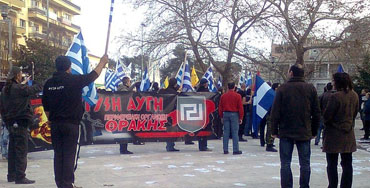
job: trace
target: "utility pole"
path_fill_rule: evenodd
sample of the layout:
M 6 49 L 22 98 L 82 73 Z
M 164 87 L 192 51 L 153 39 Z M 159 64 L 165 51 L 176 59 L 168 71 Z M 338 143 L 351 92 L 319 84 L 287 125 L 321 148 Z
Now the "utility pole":
M 1 15 L 3 18 L 3 20 L 8 22 L 8 30 L 9 34 L 8 43 L 8 57 L 9 69 L 10 71 L 13 65 L 12 64 L 12 22 L 10 18 L 9 19 L 8 14 L 10 7 L 7 5 L 2 5 L 1 10 Z
M 142 38 L 141 43 L 142 41 L 141 48 L 141 78 L 143 77 L 144 63 L 144 45 L 143 41 L 144 35 L 144 30 L 145 24 L 143 23 L 141 23 L 142 36 L 140 37 Z
M 46 7 L 47 11 L 46 9 L 47 21 L 47 36 L 46 40 L 48 45 L 49 45 L 49 31 L 50 33 L 49 28 L 49 0 L 46 0 Z

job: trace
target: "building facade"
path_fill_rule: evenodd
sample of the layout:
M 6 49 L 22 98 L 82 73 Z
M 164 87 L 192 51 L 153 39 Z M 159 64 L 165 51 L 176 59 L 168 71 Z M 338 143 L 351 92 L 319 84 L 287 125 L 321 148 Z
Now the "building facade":
M 324 88 L 328 82 L 331 82 L 332 74 L 336 73 L 338 69 L 339 65 L 342 65 L 347 73 L 352 74 L 355 72 L 355 67 L 350 64 L 342 59 L 337 50 L 333 49 L 313 49 L 306 52 L 304 57 L 305 67 L 305 78 L 307 82 L 311 83 L 317 88 L 318 94 L 322 94 L 324 92 Z M 277 82 L 282 83 L 288 78 L 284 78 L 281 74 L 287 75 L 289 69 L 291 65 L 295 64 L 296 60 L 295 52 L 293 47 L 288 44 L 272 44 L 271 49 L 271 66 L 276 69 L 279 70 L 280 74 L 276 72 L 265 68 L 261 73 L 265 79 L 273 83 Z
M 71 2 L 71 0 L 0 0 L 0 7 L 2 7 L 2 12 L 7 12 L 7 18 L 1 17 L 0 23 L 1 39 L 1 48 L 0 50 L 2 53 L 0 57 L 2 61 L 2 65 L 7 64 L 8 59 L 10 59 L 8 46 L 9 38 L 8 20 L 10 19 L 12 24 L 12 41 L 13 49 L 15 49 L 16 45 L 26 45 L 26 38 L 37 38 L 48 41 L 52 45 L 64 49 L 68 49 L 73 39 L 74 35 L 80 31 L 80 27 L 72 23 L 72 19 L 75 15 L 79 15 L 81 11 L 80 7 Z M 9 9 L 5 11 L 4 6 Z

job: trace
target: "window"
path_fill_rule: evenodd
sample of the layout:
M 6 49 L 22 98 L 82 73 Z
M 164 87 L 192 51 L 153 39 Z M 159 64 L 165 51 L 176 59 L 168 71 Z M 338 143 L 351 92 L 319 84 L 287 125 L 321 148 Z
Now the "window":
M 275 50 L 276 53 L 283 53 L 283 47 L 276 47 Z
M 71 15 L 67 14 L 68 13 L 63 13 L 63 18 L 68 19 L 66 20 L 71 20 Z
M 319 78 L 327 78 L 328 77 L 327 72 L 328 74 L 328 65 L 326 64 L 322 64 L 321 66 L 320 64 L 319 71 Z
M 22 19 L 20 19 L 19 22 L 19 27 L 25 28 L 26 26 L 26 21 Z
M 39 2 L 36 0 L 31 0 L 31 6 L 34 7 L 39 7 Z

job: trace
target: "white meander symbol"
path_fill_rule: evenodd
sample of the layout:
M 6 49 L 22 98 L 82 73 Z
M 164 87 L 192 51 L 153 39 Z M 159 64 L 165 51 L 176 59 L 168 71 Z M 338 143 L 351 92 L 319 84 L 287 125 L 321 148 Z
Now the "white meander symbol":
M 186 116 L 186 120 L 194 121 L 203 120 L 203 116 L 202 109 L 203 105 L 202 104 L 198 104 L 198 112 L 197 109 L 197 104 L 182 104 L 180 105 L 181 111 L 181 117 L 180 115 L 181 121 L 184 121 Z M 186 111 L 185 108 L 190 109 L 188 108 L 192 108 L 192 110 L 188 110 Z M 198 116 L 190 116 L 193 114 L 198 114 Z M 186 112 L 186 115 L 185 114 Z

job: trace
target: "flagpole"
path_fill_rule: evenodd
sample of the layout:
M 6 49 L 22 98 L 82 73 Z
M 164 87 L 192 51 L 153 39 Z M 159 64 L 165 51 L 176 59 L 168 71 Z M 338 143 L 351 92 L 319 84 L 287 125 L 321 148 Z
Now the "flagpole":
M 110 35 L 111 26 L 112 18 L 113 10 L 114 0 L 111 0 L 111 5 L 110 12 L 109 21 L 107 35 L 105 50 L 105 54 L 104 52 L 105 56 L 107 54 L 109 41 Z
M 183 72 L 181 80 L 181 84 L 180 89 L 182 89 L 184 80 L 185 73 L 186 61 L 187 55 L 187 51 L 185 51 L 185 55 L 183 65 L 182 64 L 183 68 Z

